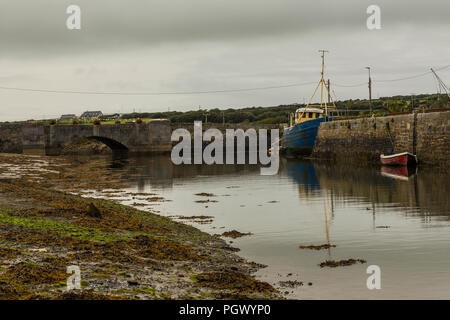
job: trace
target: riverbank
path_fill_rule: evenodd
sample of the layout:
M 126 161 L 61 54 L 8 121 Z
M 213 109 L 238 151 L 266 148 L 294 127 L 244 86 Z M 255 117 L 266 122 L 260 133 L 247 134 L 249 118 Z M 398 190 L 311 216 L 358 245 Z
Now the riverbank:
M 127 186 L 117 176 L 104 170 L 94 161 L 84 161 L 71 158 L 64 158 L 1 154 L 0 159 L 0 260 L 0 299 L 253 299 L 264 299 L 279 298 L 278 293 L 271 285 L 254 279 L 251 274 L 264 266 L 246 261 L 234 253 L 240 249 L 232 247 L 219 237 L 210 235 L 195 228 L 158 215 L 150 210 L 145 211 L 122 205 L 113 200 L 98 199 L 90 196 L 95 192 L 109 193 L 111 199 Z M 82 290 L 66 291 L 67 272 L 66 268 L 71 265 L 80 266 Z M 134 193 L 133 198 L 138 199 L 158 196 L 149 193 Z

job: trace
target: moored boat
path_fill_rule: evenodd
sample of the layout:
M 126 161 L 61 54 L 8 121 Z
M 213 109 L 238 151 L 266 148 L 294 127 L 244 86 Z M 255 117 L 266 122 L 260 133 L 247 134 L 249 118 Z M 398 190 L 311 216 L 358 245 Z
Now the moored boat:
M 294 114 L 290 114 L 289 127 L 284 128 L 283 136 L 281 140 L 282 151 L 290 155 L 298 156 L 310 155 L 314 146 L 320 124 L 327 121 L 332 121 L 328 113 L 329 109 L 336 109 L 336 107 L 329 91 L 328 85 L 325 83 L 324 76 L 324 68 L 325 70 L 324 58 L 325 50 L 319 50 L 322 54 L 322 67 L 321 78 L 315 89 L 313 94 L 308 103 L 305 107 L 297 109 Z M 320 87 L 321 95 L 320 105 L 310 105 L 312 100 Z M 332 105 L 327 105 L 325 94 L 328 94 L 329 103 L 332 102 Z
M 331 118 L 325 117 L 324 110 L 318 107 L 308 107 L 306 108 L 300 108 L 296 110 L 295 114 L 291 116 L 291 125 L 284 129 L 282 144 L 284 150 L 296 155 L 308 155 L 312 152 L 315 142 L 320 124 L 326 121 L 331 121 Z
M 416 155 L 414 155 L 408 152 L 402 152 L 404 153 L 400 153 L 388 155 L 384 155 L 384 154 L 380 155 L 380 160 L 383 165 L 400 166 L 405 166 L 417 164 L 417 159 Z

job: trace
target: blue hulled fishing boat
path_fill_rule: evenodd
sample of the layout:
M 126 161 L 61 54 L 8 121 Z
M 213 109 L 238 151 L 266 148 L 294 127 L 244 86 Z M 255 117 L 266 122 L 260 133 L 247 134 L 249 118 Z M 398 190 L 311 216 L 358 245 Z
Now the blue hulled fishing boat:
M 324 110 L 319 108 L 311 107 L 297 109 L 294 115 L 291 116 L 291 125 L 284 129 L 283 137 L 281 143 L 283 150 L 291 154 L 300 155 L 308 155 L 311 153 L 314 146 L 320 124 L 321 123 L 327 121 L 331 121 L 331 118 L 326 117 Z
M 288 154 L 293 155 L 308 155 L 312 152 L 318 132 L 319 127 L 322 122 L 332 121 L 332 119 L 329 115 L 329 109 L 337 110 L 329 92 L 329 88 L 325 82 L 324 77 L 324 70 L 325 66 L 324 59 L 325 50 L 321 50 L 322 56 L 322 67 L 321 78 L 315 89 L 313 94 L 309 102 L 305 107 L 297 109 L 295 113 L 290 115 L 289 123 L 289 127 L 285 128 L 281 142 L 281 149 Z M 321 90 L 321 100 L 320 105 L 310 105 L 320 86 Z M 326 92 L 328 94 L 329 106 L 324 98 Z

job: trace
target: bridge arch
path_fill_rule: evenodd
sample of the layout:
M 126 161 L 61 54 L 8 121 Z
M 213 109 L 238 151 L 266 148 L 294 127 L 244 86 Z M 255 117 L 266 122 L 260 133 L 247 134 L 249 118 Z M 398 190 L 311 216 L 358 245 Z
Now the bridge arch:
M 103 148 L 99 149 L 97 144 L 90 145 L 90 142 L 98 142 L 105 147 L 110 149 L 113 153 L 128 153 L 129 147 L 123 143 L 112 138 L 102 136 L 92 135 L 76 135 L 68 139 L 64 142 L 59 143 L 54 149 L 50 149 L 51 153 L 47 152 L 47 155 L 56 155 L 63 154 L 72 155 L 83 154 L 87 155 L 94 154 L 103 153 Z
M 99 136 L 87 136 L 86 139 L 99 141 L 100 142 L 108 146 L 111 150 L 116 151 L 127 151 L 130 149 L 129 148 L 120 142 L 116 140 L 105 137 Z

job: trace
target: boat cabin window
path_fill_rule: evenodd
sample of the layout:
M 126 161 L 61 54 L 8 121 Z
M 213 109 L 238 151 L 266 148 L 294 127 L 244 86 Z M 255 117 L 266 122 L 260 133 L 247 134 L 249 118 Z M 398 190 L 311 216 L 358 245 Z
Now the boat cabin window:
M 294 117 L 294 121 L 297 123 L 308 121 L 311 119 L 317 119 L 324 116 L 325 115 L 319 112 L 311 111 L 305 112 L 307 111 L 299 111 L 295 113 Z

